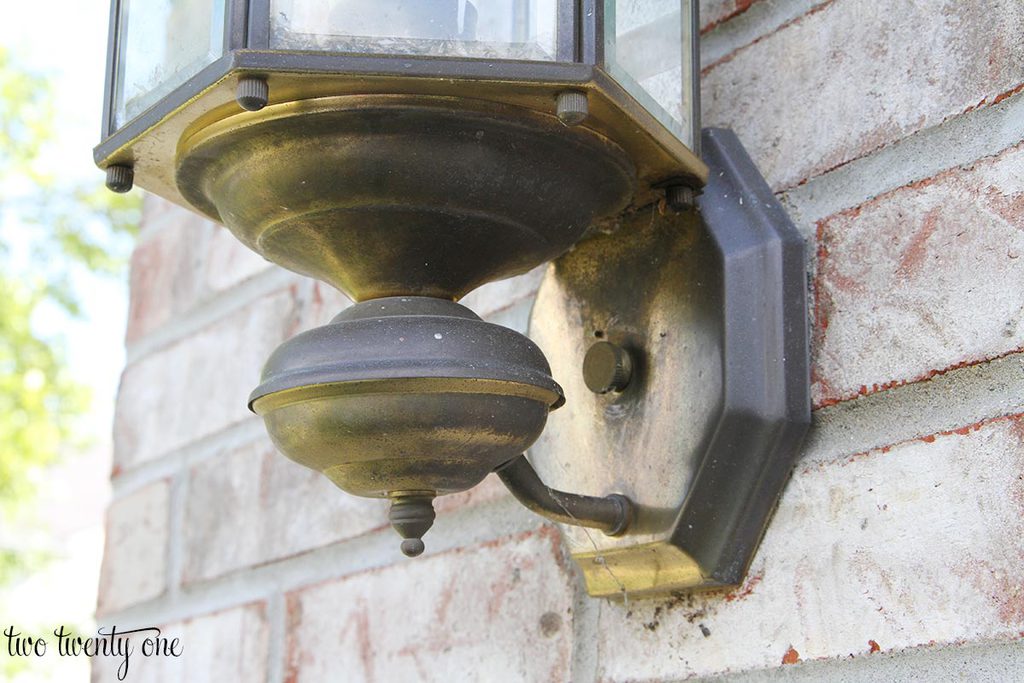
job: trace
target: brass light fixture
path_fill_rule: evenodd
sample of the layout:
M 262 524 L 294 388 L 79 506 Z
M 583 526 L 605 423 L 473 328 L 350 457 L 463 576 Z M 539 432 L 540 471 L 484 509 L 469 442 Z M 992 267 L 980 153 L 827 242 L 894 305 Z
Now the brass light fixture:
M 566 539 L 593 595 L 646 594 L 740 582 L 784 484 L 809 420 L 803 243 L 732 133 L 699 128 L 696 0 L 113 0 L 103 138 L 94 155 L 114 192 L 138 186 L 225 224 L 245 244 L 276 264 L 330 283 L 357 301 L 326 326 L 300 334 L 274 351 L 250 400 L 282 454 L 319 471 L 351 494 L 392 499 L 390 518 L 408 556 L 421 554 L 436 496 L 468 489 L 495 471 L 524 505 L 565 525 Z M 531 339 L 478 317 L 456 301 L 480 285 L 551 262 L 531 317 Z M 548 489 L 523 453 L 533 445 L 532 460 L 547 481 L 594 496 Z

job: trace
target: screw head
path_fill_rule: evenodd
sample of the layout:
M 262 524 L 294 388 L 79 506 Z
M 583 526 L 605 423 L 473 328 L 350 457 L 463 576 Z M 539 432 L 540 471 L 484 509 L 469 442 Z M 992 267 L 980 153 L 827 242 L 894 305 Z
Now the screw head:
M 691 187 L 684 185 L 673 185 L 665 188 L 666 205 L 673 211 L 680 212 L 693 209 L 696 205 L 697 192 Z
M 575 126 L 580 124 L 586 119 L 589 114 L 589 107 L 587 93 L 578 91 L 566 91 L 558 94 L 556 111 L 557 115 L 561 122 L 567 126 Z
M 112 165 L 106 168 L 106 187 L 111 191 L 118 193 L 127 193 L 133 188 L 134 176 L 133 167 L 125 165 Z
M 632 377 L 633 363 L 628 352 L 617 345 L 602 340 L 591 346 L 584 359 L 583 372 L 585 383 L 590 390 L 598 394 L 606 394 L 612 392 L 621 392 L 627 387 Z
M 236 92 L 236 100 L 241 107 L 248 111 L 258 111 L 265 107 L 268 103 L 269 97 L 269 87 L 265 79 L 247 77 L 239 80 Z

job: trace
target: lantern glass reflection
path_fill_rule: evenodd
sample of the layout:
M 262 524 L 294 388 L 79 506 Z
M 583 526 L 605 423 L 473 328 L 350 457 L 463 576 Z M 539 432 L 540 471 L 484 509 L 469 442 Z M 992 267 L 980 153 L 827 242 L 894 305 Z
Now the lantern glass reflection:
M 119 23 L 121 35 L 117 58 L 118 69 L 115 84 L 114 127 L 119 128 L 225 53 L 225 0 L 121 0 Z
M 691 113 L 693 105 L 692 52 L 692 34 L 683 28 L 690 25 L 693 0 L 605 0 L 606 41 L 605 48 L 606 65 L 609 72 L 620 84 L 664 125 L 686 144 L 692 147 Z
M 558 0 L 271 0 L 271 49 L 307 50 L 354 53 L 414 55 L 551 61 L 557 58 Z

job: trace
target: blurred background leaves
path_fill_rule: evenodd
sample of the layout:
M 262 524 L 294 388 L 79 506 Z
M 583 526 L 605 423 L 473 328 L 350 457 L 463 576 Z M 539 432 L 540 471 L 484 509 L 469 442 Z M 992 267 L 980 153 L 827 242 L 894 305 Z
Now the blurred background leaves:
M 99 273 L 122 278 L 140 216 L 139 194 L 116 195 L 106 191 L 99 176 L 91 185 L 68 180 L 44 160 L 59 157 L 54 131 L 61 123 L 49 77 L 20 62 L 11 52 L 0 46 L 0 527 L 33 524 L 23 513 L 30 508 L 40 475 L 59 458 L 83 450 L 95 436 L 79 420 L 90 409 L 90 393 L 86 385 L 72 377 L 67 364 L 67 345 L 76 341 L 40 321 L 80 315 L 82 298 L 89 295 L 83 275 Z M 46 560 L 45 553 L 32 548 L 0 546 L 0 586 L 9 583 Z

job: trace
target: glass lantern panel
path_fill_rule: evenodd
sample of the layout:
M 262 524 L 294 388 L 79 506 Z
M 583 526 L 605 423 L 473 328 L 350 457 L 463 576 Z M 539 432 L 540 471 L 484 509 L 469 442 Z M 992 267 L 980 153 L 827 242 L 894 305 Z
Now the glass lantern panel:
M 637 100 L 684 143 L 692 147 L 693 78 L 692 35 L 692 0 L 605 0 L 605 61 L 608 72 Z
M 358 53 L 460 57 L 548 61 L 557 59 L 558 0 L 271 0 L 271 49 L 277 49 Z
M 118 64 L 114 106 L 114 128 L 118 128 L 148 108 L 225 53 L 225 0 L 122 0 L 120 8 Z

